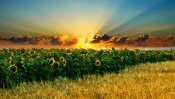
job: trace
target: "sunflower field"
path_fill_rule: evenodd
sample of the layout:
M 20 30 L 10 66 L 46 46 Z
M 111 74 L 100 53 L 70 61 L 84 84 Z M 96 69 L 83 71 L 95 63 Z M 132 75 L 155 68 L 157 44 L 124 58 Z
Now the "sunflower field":
M 113 47 L 111 50 L 107 50 L 81 49 L 22 49 L 24 48 L 19 49 L 15 49 L 9 48 L 11 49 L 4 49 L 0 50 L 0 87 L 3 88 L 10 88 L 15 86 L 23 82 L 27 82 L 38 81 L 36 82 L 45 81 L 52 81 L 55 79 L 66 78 L 75 80 L 86 75 L 97 74 L 103 75 L 105 73 L 117 73 L 122 70 L 126 68 L 128 66 L 133 66 L 137 64 L 149 62 L 154 62 L 171 61 L 175 60 L 175 51 L 173 50 L 138 50 L 140 49 L 132 50 L 124 49 L 116 50 Z

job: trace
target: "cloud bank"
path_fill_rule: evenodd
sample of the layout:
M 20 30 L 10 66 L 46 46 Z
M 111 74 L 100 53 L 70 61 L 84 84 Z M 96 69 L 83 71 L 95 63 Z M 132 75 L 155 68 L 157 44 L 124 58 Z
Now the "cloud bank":
M 76 44 L 77 42 L 77 40 L 75 39 L 69 40 L 68 41 L 67 36 L 62 36 L 64 35 L 58 36 L 24 36 L 18 35 L 20 36 L 13 36 L 9 38 L 3 37 L 5 36 L 0 36 L 0 40 L 9 41 L 15 43 L 17 43 L 27 45 L 69 45 Z
M 106 34 L 101 35 L 97 34 L 95 36 L 94 34 L 93 40 L 89 43 L 92 44 L 102 46 L 110 46 L 108 47 L 117 46 L 124 46 L 141 47 L 160 47 L 175 46 L 175 36 L 171 34 L 171 35 L 164 37 L 157 37 L 145 34 L 142 35 L 134 38 L 124 37 L 114 36 L 110 36 Z M 72 46 L 76 45 L 79 41 L 78 42 L 78 38 L 71 39 L 67 36 L 66 35 L 54 36 L 24 36 L 18 35 L 20 36 L 13 36 L 8 38 L 3 36 L 0 36 L 0 44 L 3 45 L 3 42 L 9 42 L 12 44 L 30 45 L 45 45 L 62 46 Z

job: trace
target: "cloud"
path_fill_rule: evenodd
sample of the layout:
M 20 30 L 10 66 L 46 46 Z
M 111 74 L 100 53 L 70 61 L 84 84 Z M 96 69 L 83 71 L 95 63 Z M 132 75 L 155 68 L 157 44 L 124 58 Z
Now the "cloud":
M 126 37 L 110 36 L 106 34 L 105 34 L 101 36 L 95 35 L 93 41 L 90 43 L 103 43 L 101 42 L 106 43 L 119 44 L 125 44 L 128 38 Z
M 97 35 L 94 36 L 94 41 L 93 39 L 91 43 L 99 43 L 101 41 L 107 41 L 112 37 L 106 34 L 105 34 L 101 36 Z
M 6 37 L 2 36 L 0 36 L 0 40 L 6 40 Z
M 121 37 L 117 39 L 115 43 L 120 44 L 125 44 L 127 39 L 129 38 L 126 37 Z
M 94 35 L 94 40 L 90 43 L 94 43 L 98 44 L 103 43 L 104 46 L 106 42 L 106 45 L 109 45 L 109 43 L 112 45 L 116 46 L 120 45 L 121 47 L 121 45 L 132 46 L 137 46 L 141 47 L 150 46 L 175 46 L 174 43 L 175 45 L 175 38 L 171 33 L 169 36 L 160 38 L 161 37 L 156 37 L 145 34 L 142 35 L 135 38 L 122 37 L 114 36 L 109 36 L 105 34 L 101 36 L 96 35 L 95 37 Z
M 165 37 L 158 37 L 145 34 L 142 35 L 134 38 L 123 37 L 115 36 L 110 36 L 106 34 L 101 35 L 97 34 L 95 35 L 94 35 L 93 39 L 90 43 L 94 45 L 101 46 L 99 47 L 109 46 L 107 47 L 116 46 L 127 46 L 140 47 L 144 47 L 149 46 L 147 47 L 156 46 L 175 46 L 175 39 L 174 35 L 171 34 Z M 29 36 L 24 36 L 18 35 L 20 36 L 13 36 L 9 38 L 2 36 L 0 36 L 1 43 L 6 41 L 12 43 L 24 45 L 52 45 L 57 46 L 55 45 L 62 46 L 72 46 L 76 45 L 79 41 L 78 38 L 74 38 L 70 39 L 68 35 L 52 36 L 33 36 L 27 35 Z
M 175 40 L 171 43 L 174 44 L 175 44 Z
M 171 34 L 170 35 L 165 38 L 167 39 L 173 39 L 174 36 Z
M 76 39 L 70 40 L 65 36 L 47 36 L 49 37 L 45 36 L 40 36 L 42 37 L 36 36 L 31 36 L 27 35 L 29 36 L 23 36 L 19 35 L 17 36 L 13 36 L 9 38 L 3 37 L 5 36 L 0 36 L 0 40 L 10 41 L 10 42 L 22 44 L 29 45 L 72 45 L 77 43 L 77 40 Z
M 149 39 L 150 36 L 146 34 L 140 36 L 135 40 L 138 41 L 143 41 L 143 42 Z

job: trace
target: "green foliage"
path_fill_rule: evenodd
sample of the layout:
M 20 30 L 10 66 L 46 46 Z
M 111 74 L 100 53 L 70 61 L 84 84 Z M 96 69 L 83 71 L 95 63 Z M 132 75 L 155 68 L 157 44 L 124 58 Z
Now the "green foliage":
M 57 79 L 62 78 L 67 78 L 75 80 L 86 75 L 97 74 L 103 75 L 105 73 L 117 73 L 122 70 L 126 68 L 128 66 L 133 66 L 137 64 L 149 62 L 152 62 L 171 61 L 175 60 L 175 51 L 173 50 L 147 50 L 149 51 L 141 50 L 129 50 L 125 49 L 115 50 L 113 47 L 112 50 L 108 50 L 78 49 L 48 49 L 50 50 L 42 49 L 4 49 L 0 50 L 0 87 L 3 88 L 10 88 L 15 86 L 22 82 L 24 82 L 39 81 L 37 82 L 49 80 L 52 81 L 57 78 Z

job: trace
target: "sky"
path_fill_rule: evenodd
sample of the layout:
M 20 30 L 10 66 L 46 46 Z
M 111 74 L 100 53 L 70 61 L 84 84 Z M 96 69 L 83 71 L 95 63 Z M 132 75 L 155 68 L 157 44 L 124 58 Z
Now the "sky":
M 110 36 L 115 36 L 136 38 L 144 34 L 160 37 L 166 37 L 170 35 L 170 34 L 175 35 L 175 1 L 173 0 L 0 0 L 0 36 L 11 37 L 20 35 L 24 36 L 28 35 L 35 36 L 56 36 L 63 35 L 73 38 L 81 39 L 85 38 L 86 39 L 98 34 L 106 34 Z

